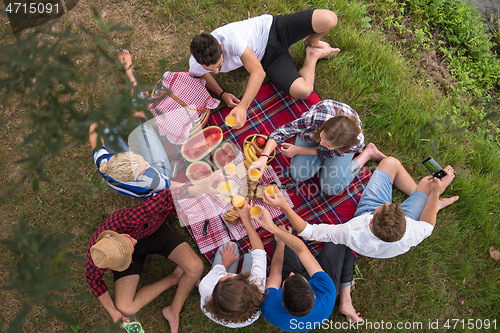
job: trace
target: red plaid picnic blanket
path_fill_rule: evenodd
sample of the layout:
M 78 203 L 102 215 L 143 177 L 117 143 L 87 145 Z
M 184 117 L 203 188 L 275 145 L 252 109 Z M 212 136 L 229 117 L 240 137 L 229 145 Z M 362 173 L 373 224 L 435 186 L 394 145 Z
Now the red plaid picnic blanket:
M 287 192 L 294 205 L 294 210 L 306 221 L 313 224 L 320 223 L 337 224 L 346 222 L 353 217 L 361 195 L 372 173 L 366 165 L 362 168 L 360 173 L 343 192 L 335 196 L 329 196 L 320 192 L 319 181 L 317 177 L 304 182 L 295 183 L 290 176 L 289 171 L 290 159 L 278 152 L 275 159 L 270 164 L 276 172 L 281 182 L 287 184 L 294 184 Z M 243 128 L 236 130 L 227 127 L 224 123 L 224 119 L 231 110 L 227 107 L 211 116 L 207 125 L 219 125 L 223 130 L 225 138 L 242 146 L 245 138 L 250 134 L 257 133 L 268 135 L 277 128 L 296 119 L 313 105 L 321 100 L 317 94 L 313 93 L 308 99 L 300 100 L 293 99 L 269 82 L 263 85 L 250 107 L 248 113 L 247 123 Z M 268 264 L 270 264 L 273 250 L 273 235 L 259 227 L 257 230 L 264 244 L 268 257 Z M 251 247 L 248 236 L 236 241 L 240 249 L 241 261 L 244 254 L 249 251 Z M 323 243 L 314 242 L 305 242 L 314 255 L 318 255 Z M 282 214 L 273 220 L 277 224 L 289 223 L 286 216 Z M 203 254 L 211 263 L 217 249 Z M 193 230 L 188 226 L 189 231 L 193 236 Z M 295 138 L 291 138 L 288 142 L 293 142 Z
M 192 77 L 186 72 L 165 72 L 162 79 L 162 84 L 169 89 L 181 100 L 187 104 L 189 108 L 185 108 L 169 97 L 167 97 L 156 103 L 150 104 L 150 111 L 154 117 L 158 127 L 160 134 L 166 136 L 170 143 L 179 145 L 185 143 L 189 137 L 190 130 L 193 126 L 200 118 L 203 112 L 196 110 L 205 108 L 214 109 L 219 105 L 220 101 L 216 99 L 212 98 L 205 87 L 206 80 Z

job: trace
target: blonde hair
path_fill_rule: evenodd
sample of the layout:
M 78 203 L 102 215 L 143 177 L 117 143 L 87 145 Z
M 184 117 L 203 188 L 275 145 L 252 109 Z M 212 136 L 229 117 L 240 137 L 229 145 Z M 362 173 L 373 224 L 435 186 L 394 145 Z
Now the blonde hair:
M 340 153 L 343 153 L 359 143 L 358 135 L 362 132 L 358 126 L 358 122 L 355 116 L 351 115 L 345 115 L 342 113 L 339 114 L 327 120 L 323 124 L 313 135 L 313 139 L 317 141 L 321 141 L 320 133 L 324 131 L 324 139 L 328 141 L 331 145 L 335 146 Z
M 133 181 L 140 175 L 141 167 L 139 162 L 132 152 L 123 152 L 112 156 L 107 162 L 105 161 L 101 162 L 99 170 L 102 173 L 118 181 L 123 182 L 128 182 Z

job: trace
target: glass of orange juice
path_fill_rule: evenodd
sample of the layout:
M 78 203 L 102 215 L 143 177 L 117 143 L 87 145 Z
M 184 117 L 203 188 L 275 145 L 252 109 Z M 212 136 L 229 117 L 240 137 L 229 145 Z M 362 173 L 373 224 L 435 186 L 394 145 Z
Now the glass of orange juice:
M 225 172 L 230 175 L 235 173 L 237 169 L 234 163 L 230 163 L 224 166 L 224 168 Z
M 259 218 L 257 217 L 261 216 L 262 212 L 261 208 L 256 206 L 255 206 L 250 209 L 250 215 L 255 218 Z
M 260 178 L 261 174 L 259 170 L 257 169 L 252 169 L 249 174 L 250 179 L 253 180 L 258 180 Z
M 228 182 L 224 181 L 220 181 L 217 186 L 218 191 L 223 194 L 227 194 L 230 190 L 230 186 Z
M 237 195 L 233 197 L 232 202 L 235 207 L 242 207 L 244 205 L 245 199 L 244 197 L 240 195 Z
M 225 118 L 225 124 L 230 127 L 234 127 L 232 126 L 236 125 L 237 120 L 235 116 L 234 115 L 230 115 Z
M 266 188 L 266 193 L 273 198 L 275 198 L 277 195 L 276 187 L 273 185 L 268 185 Z

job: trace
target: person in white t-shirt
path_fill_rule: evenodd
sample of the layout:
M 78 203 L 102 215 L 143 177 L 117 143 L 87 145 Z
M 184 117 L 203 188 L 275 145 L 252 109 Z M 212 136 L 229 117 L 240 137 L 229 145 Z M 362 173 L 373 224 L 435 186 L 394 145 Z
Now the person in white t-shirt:
M 266 263 L 267 257 L 261 240 L 251 222 L 249 213 L 250 205 L 245 201 L 243 208 L 236 208 L 247 231 L 252 248 L 252 251 L 245 255 L 242 268 L 240 274 L 236 274 L 238 263 L 239 251 L 237 245 L 232 242 L 222 245 L 215 256 L 211 271 L 202 279 L 199 285 L 202 312 L 213 321 L 218 324 L 231 328 L 245 327 L 256 321 L 260 315 L 260 309 L 265 297 L 264 295 L 266 275 Z
M 241 128 L 246 121 L 247 109 L 255 97 L 266 75 L 270 78 L 277 87 L 294 98 L 300 99 L 307 98 L 313 91 L 316 64 L 319 59 L 333 57 L 339 53 L 341 49 L 331 47 L 328 43 L 319 40 L 337 25 L 337 17 L 334 12 L 324 9 L 311 9 L 300 12 L 284 15 L 264 15 L 225 25 L 215 30 L 211 34 L 201 33 L 195 36 L 190 45 L 191 56 L 189 73 L 195 77 L 200 77 L 206 80 L 208 89 L 220 97 L 229 107 L 233 107 L 231 113 L 238 119 L 234 128 Z M 228 72 L 243 66 L 251 74 L 244 94 L 241 100 L 221 88 L 210 73 Z M 306 47 L 306 57 L 302 69 L 297 70 L 288 50 L 290 46 L 302 39 Z
M 458 200 L 458 196 L 443 199 L 439 198 L 455 177 L 454 169 L 449 165 L 444 169 L 448 175 L 440 179 L 430 176 L 423 178 L 417 185 L 409 174 L 404 168 L 400 161 L 393 157 L 387 157 L 382 160 L 372 176 L 362 195 L 357 209 L 353 219 L 346 223 L 337 225 L 321 224 L 311 225 L 298 216 L 288 205 L 284 197 L 279 195 L 274 199 L 264 194 L 264 201 L 269 204 L 282 209 L 301 237 L 305 239 L 338 244 L 344 244 L 358 253 L 368 257 L 377 258 L 391 258 L 407 252 L 410 248 L 419 244 L 433 232 L 438 211 Z M 410 197 L 401 204 L 392 202 L 392 191 L 393 185 Z

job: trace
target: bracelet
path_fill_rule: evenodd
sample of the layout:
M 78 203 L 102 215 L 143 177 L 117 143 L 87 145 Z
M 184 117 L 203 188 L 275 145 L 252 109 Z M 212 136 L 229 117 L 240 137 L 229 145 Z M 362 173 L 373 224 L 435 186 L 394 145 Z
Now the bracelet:
M 262 156 L 266 156 L 268 161 L 269 161 L 270 157 L 269 155 L 265 154 L 261 154 L 260 157 Z
M 227 92 L 224 91 L 224 90 L 219 94 L 219 98 L 222 99 L 222 95 Z

